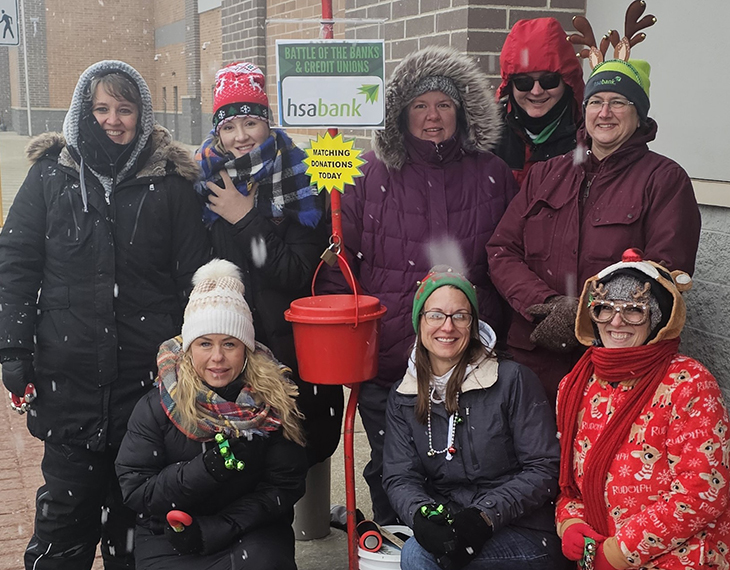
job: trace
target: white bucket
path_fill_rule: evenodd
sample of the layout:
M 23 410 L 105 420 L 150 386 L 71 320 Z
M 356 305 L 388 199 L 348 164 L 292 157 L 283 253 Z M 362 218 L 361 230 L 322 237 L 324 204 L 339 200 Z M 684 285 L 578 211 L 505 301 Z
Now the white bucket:
M 383 539 L 383 546 L 376 552 L 369 552 L 358 547 L 359 567 L 360 570 L 400 570 L 400 560 L 401 550 L 393 545 L 385 539 Z M 410 537 L 413 533 L 409 527 L 401 525 L 387 525 L 382 527 L 393 533 L 401 533 Z

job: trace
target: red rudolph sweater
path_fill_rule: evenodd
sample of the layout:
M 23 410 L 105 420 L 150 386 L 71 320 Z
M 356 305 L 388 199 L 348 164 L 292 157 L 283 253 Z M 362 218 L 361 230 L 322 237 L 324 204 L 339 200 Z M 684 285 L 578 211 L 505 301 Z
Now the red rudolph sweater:
M 689 568 L 730 568 L 730 423 L 717 382 L 705 367 L 689 357 L 677 355 L 672 361 L 666 377 L 633 425 L 611 466 L 607 478 L 605 492 L 610 529 L 627 563 L 634 567 L 685 570 Z M 573 469 L 578 488 L 582 491 L 585 461 L 590 461 L 593 444 L 609 423 L 614 410 L 630 397 L 634 383 L 620 383 L 615 387 L 594 377 L 587 383 L 578 417 L 579 425 L 574 445 Z M 568 496 L 562 489 L 557 501 L 556 524 L 575 518 L 584 519 L 584 507 L 581 496 Z

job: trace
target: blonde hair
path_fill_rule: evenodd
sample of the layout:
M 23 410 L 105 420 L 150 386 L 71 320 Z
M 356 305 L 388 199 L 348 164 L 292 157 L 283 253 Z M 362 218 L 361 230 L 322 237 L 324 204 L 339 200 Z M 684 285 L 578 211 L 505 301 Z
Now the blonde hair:
M 281 426 L 284 437 L 300 445 L 305 446 L 304 433 L 301 424 L 303 417 L 297 406 L 295 398 L 298 394 L 298 387 L 286 378 L 284 373 L 286 369 L 282 369 L 279 364 L 264 353 L 246 350 L 247 360 L 243 374 L 245 384 L 250 387 L 254 399 L 258 405 L 269 405 L 281 420 Z M 183 429 L 193 431 L 203 417 L 195 401 L 203 381 L 195 371 L 190 351 L 188 349 L 184 354 L 177 371 L 177 391 L 175 399 Z

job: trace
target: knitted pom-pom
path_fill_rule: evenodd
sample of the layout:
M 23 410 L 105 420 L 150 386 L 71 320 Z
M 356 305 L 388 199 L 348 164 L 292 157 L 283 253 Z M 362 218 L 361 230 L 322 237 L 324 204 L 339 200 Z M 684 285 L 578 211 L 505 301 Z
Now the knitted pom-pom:
M 637 248 L 629 248 L 624 251 L 622 255 L 622 262 L 639 262 L 643 261 L 644 255 L 643 251 Z
M 231 262 L 223 259 L 215 259 L 200 267 L 195 273 L 192 280 L 193 285 L 196 286 L 206 280 L 212 280 L 216 281 L 224 277 L 230 277 L 242 281 L 241 273 L 238 267 Z

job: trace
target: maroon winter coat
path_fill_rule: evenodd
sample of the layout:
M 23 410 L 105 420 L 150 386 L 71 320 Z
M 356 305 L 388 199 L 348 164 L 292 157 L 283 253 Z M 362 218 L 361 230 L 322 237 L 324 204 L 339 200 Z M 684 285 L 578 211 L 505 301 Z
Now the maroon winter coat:
M 572 366 L 580 353 L 560 355 L 535 347 L 528 339 L 534 327 L 525 309 L 554 295 L 577 296 L 586 280 L 610 264 L 620 260 L 623 250 L 632 247 L 643 249 L 646 258 L 662 263 L 670 269 L 681 269 L 691 274 L 694 270 L 701 224 L 699 211 L 689 176 L 677 163 L 648 149 L 647 143 L 655 139 L 657 125 L 650 119 L 624 145 L 603 160 L 592 183 L 581 217 L 580 202 L 587 185 L 587 175 L 584 167 L 589 140 L 584 129 L 579 130 L 579 144 L 575 151 L 533 166 L 518 195 L 511 203 L 487 247 L 493 282 L 514 310 L 507 342 L 518 361 L 534 368 L 550 393 L 554 394 L 560 379 Z M 546 366 L 550 368 L 547 374 L 539 369 Z
M 499 295 L 490 281 L 485 246 L 510 201 L 517 191 L 511 172 L 503 161 L 490 153 L 464 151 L 458 140 L 452 139 L 438 146 L 406 134 L 407 163 L 399 170 L 391 171 L 369 151 L 364 158 L 369 162 L 362 168 L 364 176 L 356 179 L 355 188 L 348 187 L 342 198 L 342 214 L 344 241 L 354 273 L 365 293 L 378 297 L 388 310 L 382 321 L 380 344 L 378 384 L 386 386 L 400 380 L 405 372 L 409 350 L 415 339 L 411 316 L 413 297 L 418 284 L 435 262 L 454 263 L 454 259 L 431 259 L 429 249 L 448 237 L 458 246 L 466 264 L 468 278 L 477 288 L 480 316 L 496 330 L 503 329 L 503 308 Z M 325 271 L 319 282 L 336 281 L 340 273 L 335 269 Z M 342 292 L 342 287 L 322 285 L 322 292 Z
M 518 188 L 507 165 L 489 151 L 497 142 L 501 128 L 499 110 L 484 74 L 471 58 L 451 48 L 432 46 L 405 58 L 389 81 L 386 97 L 386 126 L 373 137 L 374 151 L 363 155 L 368 162 L 362 168 L 363 176 L 356 178 L 354 188 L 348 186 L 342 198 L 342 220 L 344 244 L 355 275 L 366 294 L 377 296 L 388 309 L 382 320 L 377 384 L 387 387 L 403 377 L 415 335 L 411 318 L 413 299 L 418 283 L 434 264 L 448 264 L 458 268 L 461 256 L 469 280 L 476 286 L 479 303 L 479 316 L 499 333 L 505 330 L 502 317 L 508 310 L 490 280 L 485 246 Z M 448 76 L 459 92 L 458 129 L 454 136 L 439 144 L 419 139 L 409 133 L 402 114 L 413 97 L 413 86 L 428 76 Z M 325 266 L 318 279 L 319 291 L 329 293 L 350 292 L 338 268 Z M 456 246 L 447 253 L 440 245 L 448 238 Z

